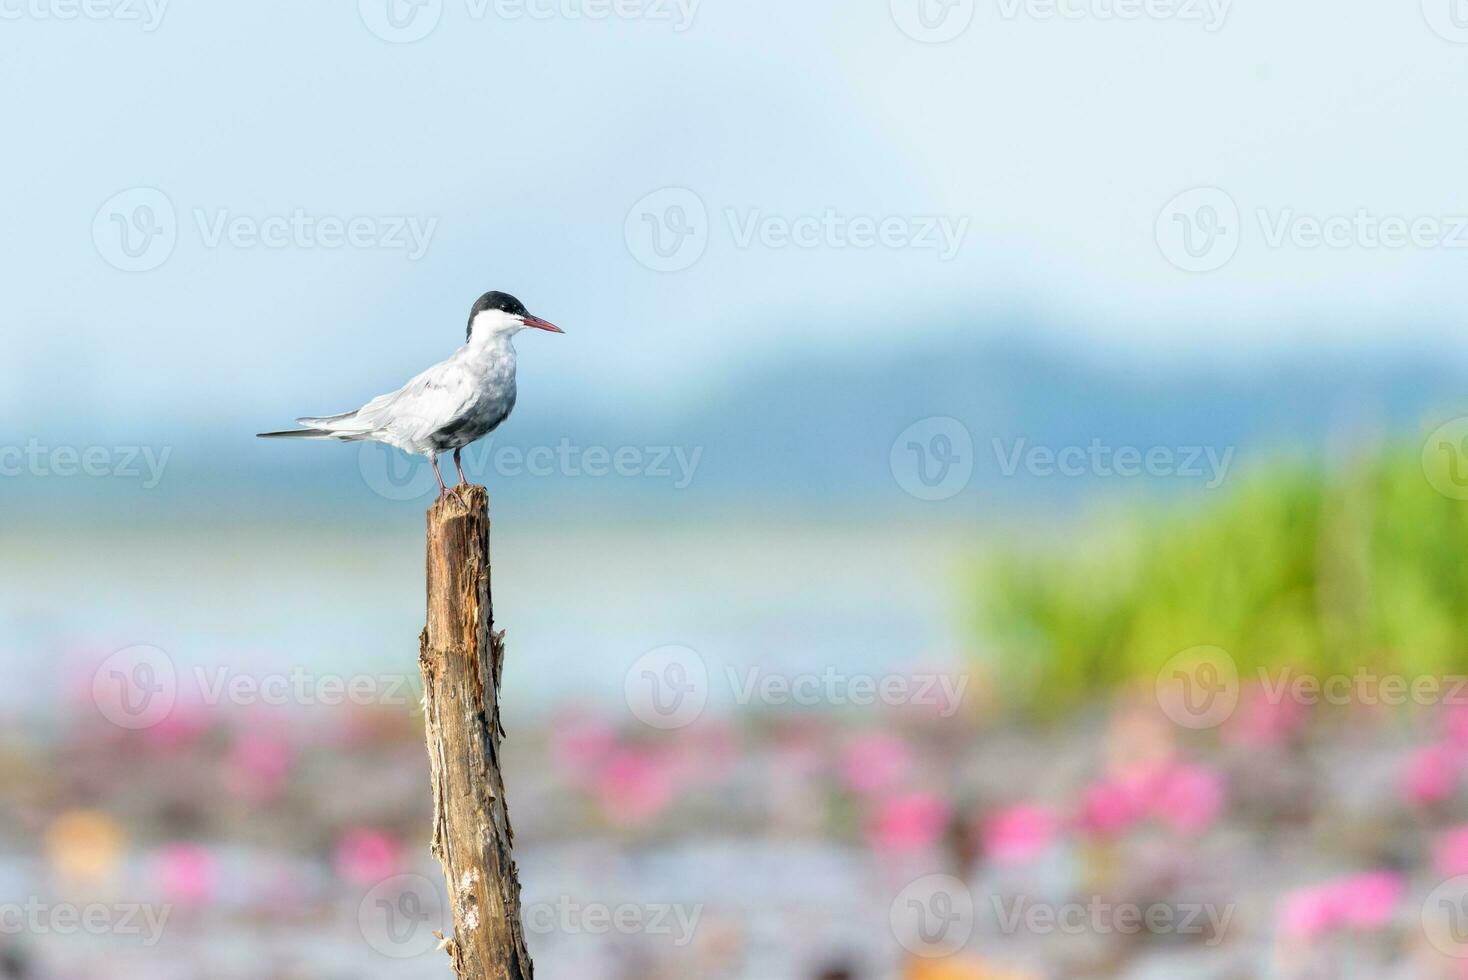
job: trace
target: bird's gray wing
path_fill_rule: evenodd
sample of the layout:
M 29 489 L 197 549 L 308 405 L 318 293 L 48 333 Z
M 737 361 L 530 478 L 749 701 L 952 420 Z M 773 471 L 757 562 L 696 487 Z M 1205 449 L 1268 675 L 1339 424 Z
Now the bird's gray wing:
M 431 434 L 464 414 L 472 404 L 476 392 L 471 376 L 452 359 L 431 367 L 413 378 L 396 391 L 376 397 L 354 412 L 332 417 L 299 419 L 300 424 L 323 430 L 343 439 L 369 438 L 389 434 L 404 442 L 425 442 Z

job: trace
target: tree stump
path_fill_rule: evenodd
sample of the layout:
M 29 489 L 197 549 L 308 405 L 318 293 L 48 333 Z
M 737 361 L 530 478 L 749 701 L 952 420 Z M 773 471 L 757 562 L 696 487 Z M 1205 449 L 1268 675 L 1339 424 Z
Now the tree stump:
M 420 666 L 423 674 L 426 735 L 434 799 L 432 850 L 444 868 L 455 933 L 443 943 L 459 980 L 528 980 L 534 975 L 521 924 L 520 888 L 512 855 L 513 834 L 507 809 L 499 753 L 502 730 L 498 703 L 504 652 L 502 634 L 493 631 L 489 542 L 488 492 L 482 486 L 469 486 L 436 501 L 427 514 L 427 624 L 420 641 Z

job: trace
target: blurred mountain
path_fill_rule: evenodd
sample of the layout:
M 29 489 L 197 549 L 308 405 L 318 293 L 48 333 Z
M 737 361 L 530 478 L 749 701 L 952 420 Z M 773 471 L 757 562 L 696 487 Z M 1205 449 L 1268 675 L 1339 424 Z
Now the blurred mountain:
M 1023 466 L 1010 478 L 1003 463 L 1018 448 L 1088 446 L 1099 439 L 1105 448 L 1198 447 L 1236 450 L 1235 465 L 1280 453 L 1328 454 L 1361 442 L 1389 438 L 1420 439 L 1423 432 L 1468 411 L 1468 366 L 1406 353 L 1339 352 L 1284 355 L 1243 365 L 1189 361 L 1140 363 L 1096 349 L 1068 349 L 1014 335 L 1004 339 L 894 349 L 888 357 L 810 358 L 761 366 L 713 393 L 683 431 L 719 434 L 720 455 L 737 462 L 723 478 L 743 491 L 788 489 L 841 499 L 891 496 L 895 482 L 887 464 L 894 438 L 914 421 L 941 415 L 961 420 L 971 434 L 975 452 L 973 482 L 986 496 L 1066 498 L 1097 483 L 1092 478 L 1030 477 Z
M 994 505 L 1049 508 L 1098 492 L 1187 493 L 1207 488 L 1222 473 L 1226 484 L 1249 467 L 1284 453 L 1327 456 L 1385 439 L 1416 440 L 1445 420 L 1468 413 L 1468 365 L 1410 352 L 1340 351 L 1287 354 L 1243 364 L 1186 360 L 1141 362 L 1106 350 L 1069 348 L 1015 331 L 998 339 L 955 336 L 916 345 L 895 341 L 890 351 L 807 351 L 738 366 L 700 391 L 670 399 L 660 408 L 624 411 L 596 404 L 594 391 L 556 403 L 526 379 L 517 413 L 498 435 L 468 450 L 466 468 L 515 509 L 589 518 L 651 516 L 666 519 L 755 510 L 806 516 L 879 513 L 950 518 L 993 513 Z M 360 507 L 376 509 L 399 491 L 375 492 L 373 470 L 403 466 L 393 479 L 409 494 L 432 487 L 426 469 L 377 447 L 263 443 L 243 421 L 239 432 L 161 431 L 150 434 L 151 446 L 172 450 L 158 488 L 144 489 L 142 480 L 14 477 L 0 482 L 17 507 L 35 509 L 58 496 L 126 498 L 135 506 L 176 508 L 182 501 L 212 509 L 279 513 L 285 497 L 290 511 L 329 516 Z M 930 416 L 959 420 L 972 442 L 972 478 L 960 494 L 941 502 L 919 501 L 904 491 L 892 468 L 893 441 L 911 425 Z M 1124 478 L 1092 471 L 1074 477 L 1024 465 L 1027 452 L 1069 448 L 1111 456 L 1118 449 L 1166 449 L 1179 469 L 1191 459 L 1198 475 Z M 591 446 L 606 450 L 592 468 L 606 475 L 588 475 L 582 453 Z M 84 440 L 41 439 L 42 445 L 86 445 Z M 667 379 L 648 378 L 649 388 L 671 387 Z M 539 446 L 535 465 L 525 456 Z

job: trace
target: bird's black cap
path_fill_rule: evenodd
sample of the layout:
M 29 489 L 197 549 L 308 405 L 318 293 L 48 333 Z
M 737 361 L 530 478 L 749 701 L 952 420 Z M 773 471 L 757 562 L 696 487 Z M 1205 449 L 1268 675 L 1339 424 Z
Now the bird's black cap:
M 527 308 L 515 297 L 507 293 L 496 291 L 491 291 L 484 294 L 474 303 L 469 316 L 469 323 L 466 333 L 466 337 L 472 333 L 472 325 L 476 316 L 485 311 L 498 310 L 514 315 L 523 316 L 528 314 Z

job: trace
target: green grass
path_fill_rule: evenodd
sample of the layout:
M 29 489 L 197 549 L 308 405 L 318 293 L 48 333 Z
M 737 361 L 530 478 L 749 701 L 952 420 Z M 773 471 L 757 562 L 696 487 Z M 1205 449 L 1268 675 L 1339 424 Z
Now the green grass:
M 1290 667 L 1321 676 L 1367 669 L 1380 674 L 1422 675 L 1468 670 L 1468 504 L 1443 497 L 1426 481 L 1416 452 L 1395 452 L 1328 472 L 1324 467 L 1282 461 L 1262 476 L 1203 506 L 1132 514 L 1062 551 L 1014 548 L 985 563 L 978 576 L 985 644 L 997 646 L 999 675 L 1014 702 L 1041 716 L 1062 714 L 1134 680 L 1150 680 L 1170 656 L 1195 645 L 1217 645 L 1229 651 L 1244 676 Z

